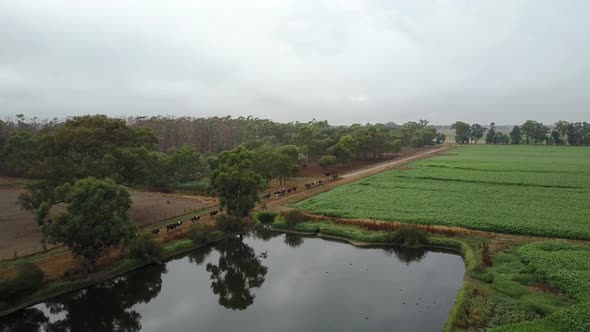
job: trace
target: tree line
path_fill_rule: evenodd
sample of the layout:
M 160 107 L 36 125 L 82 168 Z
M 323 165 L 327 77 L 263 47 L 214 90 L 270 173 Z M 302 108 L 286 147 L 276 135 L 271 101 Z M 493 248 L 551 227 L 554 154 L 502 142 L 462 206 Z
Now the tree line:
M 478 141 L 484 138 L 486 144 L 536 144 L 559 145 L 570 145 L 574 146 L 585 145 L 590 145 L 590 124 L 586 122 L 569 122 L 560 120 L 551 126 L 532 120 L 527 120 L 521 125 L 515 125 L 508 134 L 497 131 L 494 121 L 487 128 L 477 123 L 471 124 L 460 121 L 454 123 L 450 126 L 455 132 L 455 139 L 458 144 L 477 144 Z
M 354 159 L 373 159 L 380 158 L 389 153 L 398 153 L 403 146 L 418 147 L 443 142 L 445 137 L 426 121 L 409 122 L 400 126 L 394 123 L 341 126 L 333 126 L 324 121 L 280 123 L 269 120 L 250 117 L 175 118 L 167 117 L 136 117 L 125 119 L 111 119 L 104 116 L 74 117 L 64 122 L 40 120 L 19 115 L 15 120 L 0 121 L 0 172 L 5 175 L 47 178 L 49 174 L 37 174 L 41 160 L 50 155 L 57 154 L 65 166 L 92 159 L 94 164 L 83 167 L 96 167 L 117 181 L 129 185 L 146 185 L 160 187 L 166 183 L 195 181 L 205 176 L 207 171 L 206 157 L 244 144 L 250 149 L 269 151 L 288 145 L 296 147 L 299 155 L 296 159 L 319 158 L 324 157 L 324 165 L 328 166 L 335 163 L 346 163 Z M 287 160 L 276 154 L 275 166 L 283 164 L 283 171 L 269 170 L 270 166 L 266 167 L 265 175 L 276 174 L 275 178 L 282 177 L 294 172 L 287 170 Z M 75 151 L 90 148 L 84 157 Z M 50 151 L 65 148 L 67 152 Z M 97 161 L 99 154 L 103 160 Z M 114 136 L 106 135 L 112 131 Z M 105 141 L 99 134 L 105 136 Z
M 47 242 L 66 244 L 75 255 L 82 258 L 85 270 L 91 271 L 99 258 L 109 249 L 132 239 L 138 230 L 127 215 L 132 202 L 127 188 L 148 186 L 160 189 L 167 188 L 172 184 L 208 179 L 208 191 L 219 198 L 222 210 L 232 218 L 238 219 L 248 214 L 260 198 L 259 193 L 274 179 L 280 182 L 298 174 L 302 162 L 312 157 L 344 163 L 356 158 L 379 158 L 388 153 L 398 153 L 403 146 L 419 147 L 444 141 L 444 136 L 439 134 L 427 121 L 411 122 L 399 126 L 392 123 L 343 126 L 331 126 L 325 121 L 296 122 L 286 124 L 252 118 L 214 118 L 204 119 L 182 118 L 150 118 L 116 119 L 101 115 L 73 117 L 64 122 L 27 119 L 19 115 L 15 121 L 0 121 L 0 168 L 2 174 L 27 177 L 26 190 L 18 199 L 22 207 L 32 212 Z M 63 203 L 66 208 L 52 214 L 52 208 Z

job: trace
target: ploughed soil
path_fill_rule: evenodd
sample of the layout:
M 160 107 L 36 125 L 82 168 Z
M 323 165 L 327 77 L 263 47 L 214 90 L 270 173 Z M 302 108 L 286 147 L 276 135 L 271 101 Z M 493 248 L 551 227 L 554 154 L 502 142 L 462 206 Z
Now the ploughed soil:
M 41 243 L 41 232 L 31 213 L 20 208 L 18 197 L 24 190 L 21 186 L 10 186 L 9 179 L 4 178 L 0 180 L 0 259 L 13 258 L 16 251 L 17 256 L 22 256 L 43 250 Z M 188 213 L 192 211 L 216 205 L 218 201 L 212 197 L 165 194 L 155 192 L 131 191 L 133 203 L 131 209 L 131 219 L 141 226 L 152 224 L 162 220 Z

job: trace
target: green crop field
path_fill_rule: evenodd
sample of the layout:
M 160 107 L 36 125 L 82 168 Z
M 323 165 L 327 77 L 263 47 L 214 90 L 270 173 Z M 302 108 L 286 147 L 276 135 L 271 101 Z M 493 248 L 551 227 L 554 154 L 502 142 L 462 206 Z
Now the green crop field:
M 590 331 L 590 247 L 563 242 L 539 242 L 523 246 L 518 250 L 523 260 L 535 274 L 539 274 L 543 279 L 578 301 L 576 304 L 565 309 L 557 310 L 549 315 L 545 319 L 506 326 L 498 329 L 497 331 Z
M 480 230 L 542 236 L 590 240 L 590 148 L 582 147 L 526 146 L 506 146 L 472 145 L 458 147 L 443 155 L 413 163 L 404 170 L 393 170 L 356 182 L 338 187 L 331 191 L 299 203 L 294 206 L 310 212 L 331 216 L 350 218 L 367 218 L 425 224 L 434 224 L 463 227 Z

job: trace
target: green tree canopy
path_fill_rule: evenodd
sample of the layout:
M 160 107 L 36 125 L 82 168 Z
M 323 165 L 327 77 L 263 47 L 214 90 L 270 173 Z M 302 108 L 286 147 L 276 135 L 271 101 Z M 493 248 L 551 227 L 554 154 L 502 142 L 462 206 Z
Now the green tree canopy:
M 162 165 L 149 165 L 162 160 L 154 155 L 157 142 L 151 130 L 130 128 L 123 120 L 109 118 L 103 115 L 77 117 L 69 120 L 63 125 L 52 130 L 46 130 L 36 137 L 38 159 L 33 162 L 28 174 L 39 180 L 28 185 L 29 191 L 21 196 L 20 200 L 23 207 L 35 213 L 38 221 L 42 222 L 48 211 L 47 207 L 55 204 L 56 195 L 55 188 L 66 183 L 72 184 L 79 180 L 87 177 L 110 178 L 118 182 L 129 184 L 144 183 L 153 170 L 163 169 Z
M 527 143 L 532 143 L 537 144 L 541 143 L 547 139 L 546 134 L 549 132 L 549 128 L 540 123 L 536 121 L 531 120 L 527 120 L 521 127 L 522 133 L 527 137 Z
M 396 155 L 400 152 L 402 147 L 401 140 L 399 139 L 395 139 L 392 144 L 392 152 L 396 154 Z
M 319 165 L 323 168 L 327 168 L 331 166 L 336 165 L 337 161 L 337 159 L 335 156 L 329 155 L 324 155 L 326 156 L 322 156 L 319 161 Z
M 240 217 L 246 216 L 254 207 L 259 198 L 258 192 L 264 188 L 266 184 L 262 177 L 254 171 L 253 161 L 253 153 L 241 146 L 235 149 L 222 152 L 215 157 L 210 157 L 208 160 L 211 170 L 209 190 L 218 196 L 220 201 L 220 206 L 229 214 L 233 216 Z
M 495 123 L 493 122 L 492 122 L 489 127 L 487 135 L 485 140 L 486 144 L 497 144 L 498 142 Z
M 39 149 L 37 139 L 30 132 L 18 131 L 12 134 L 9 138 L 2 154 L 6 168 L 14 175 L 23 176 L 28 176 L 33 164 L 39 157 Z
M 419 122 L 409 122 L 404 124 L 400 127 L 398 129 L 397 135 L 401 140 L 403 146 L 411 146 L 417 148 L 422 147 L 428 145 L 432 145 L 435 140 L 437 133 L 436 128 L 429 124 L 428 120 L 419 120 Z
M 586 122 L 577 122 L 573 123 L 567 123 L 566 130 L 567 140 L 570 145 L 590 145 L 590 124 Z
M 44 233 L 51 244 L 63 243 L 77 256 L 83 258 L 87 269 L 92 270 L 97 260 L 109 249 L 132 238 L 136 229 L 135 225 L 129 220 L 128 213 L 132 201 L 128 192 L 124 187 L 116 184 L 111 180 L 101 180 L 90 177 L 76 182 L 73 186 L 66 184 L 58 188 L 58 192 L 63 196 L 63 201 L 67 206 L 66 210 L 57 214 L 52 223 L 46 224 L 43 228 Z
M 482 138 L 487 129 L 479 124 L 475 123 L 471 125 L 470 130 L 470 136 L 471 142 L 472 140 L 474 144 L 477 144 L 477 141 Z
M 510 133 L 510 138 L 511 144 L 520 144 L 522 139 L 522 135 L 520 127 L 516 125 L 517 126 L 514 126 Z
M 169 164 L 169 169 L 173 179 L 182 183 L 197 180 L 207 173 L 208 169 L 208 166 L 205 159 L 201 156 L 196 148 L 186 145 L 184 145 L 178 148 L 174 148 L 169 151 L 169 155 L 170 159 Z
M 352 157 L 352 155 L 349 149 L 343 144 L 339 142 L 327 150 L 327 153 L 336 157 L 338 162 L 341 163 L 345 163 L 349 162 Z
M 469 144 L 471 135 L 471 126 L 467 123 L 461 121 L 457 121 L 451 125 L 451 129 L 455 130 L 455 139 L 456 143 L 461 144 Z

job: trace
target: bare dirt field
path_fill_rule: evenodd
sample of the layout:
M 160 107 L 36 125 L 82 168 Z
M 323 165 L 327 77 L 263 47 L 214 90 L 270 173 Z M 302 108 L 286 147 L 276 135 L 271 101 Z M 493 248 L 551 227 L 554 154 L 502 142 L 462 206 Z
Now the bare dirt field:
M 12 258 L 16 254 L 21 256 L 43 250 L 41 243 L 41 233 L 31 213 L 21 209 L 17 202 L 19 194 L 25 190 L 18 186 L 10 186 L 9 179 L 3 178 L 0 182 L 0 259 Z M 203 208 L 216 205 L 216 199 L 210 197 L 196 196 L 181 196 L 155 192 L 131 191 L 133 203 L 131 210 L 131 218 L 142 227 L 162 220 L 181 215 Z

